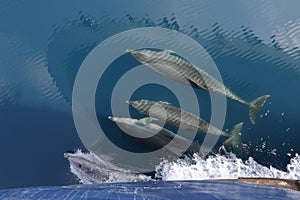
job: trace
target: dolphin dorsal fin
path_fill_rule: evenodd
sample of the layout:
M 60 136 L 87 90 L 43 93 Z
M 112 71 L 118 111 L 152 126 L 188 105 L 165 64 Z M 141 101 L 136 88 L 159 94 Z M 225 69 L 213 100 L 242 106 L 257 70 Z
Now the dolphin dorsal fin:
M 164 50 L 162 51 L 161 52 L 161 53 L 166 54 L 176 53 L 174 51 L 170 50 Z

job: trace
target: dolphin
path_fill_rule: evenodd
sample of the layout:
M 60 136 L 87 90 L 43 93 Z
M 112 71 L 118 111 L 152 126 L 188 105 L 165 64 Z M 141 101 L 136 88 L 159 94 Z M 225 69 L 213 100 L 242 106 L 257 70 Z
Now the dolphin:
M 114 117 L 110 116 L 108 118 L 117 124 L 124 132 L 128 133 L 133 136 L 134 136 L 147 145 L 153 147 L 161 148 L 164 147 L 170 152 L 176 155 L 176 156 L 180 156 L 185 153 L 192 154 L 200 150 L 200 145 L 196 142 L 194 142 L 174 133 L 170 130 L 166 129 L 155 123 L 151 123 L 148 119 L 150 118 L 137 119 L 127 118 Z M 171 139 L 174 142 L 170 143 Z
M 70 164 L 71 172 L 75 174 L 83 183 L 94 184 L 94 183 L 115 182 L 129 182 L 127 181 L 133 182 L 148 181 L 152 178 L 142 174 L 141 174 L 132 170 L 121 168 L 110 163 L 106 161 L 102 158 L 91 152 L 87 154 L 83 153 L 79 150 L 75 152 L 65 152 L 63 157 L 67 158 Z
M 191 83 L 197 87 L 202 89 L 226 96 L 241 103 L 245 104 L 249 106 L 249 117 L 251 122 L 255 125 L 255 120 L 260 109 L 271 96 L 269 95 L 265 95 L 257 98 L 251 102 L 246 101 L 237 95 L 228 88 L 222 83 L 213 77 L 203 70 L 197 67 L 193 64 L 176 55 L 173 51 L 169 50 L 157 51 L 142 49 L 144 50 L 126 50 L 127 53 L 129 53 L 137 60 L 141 63 L 149 67 L 155 71 L 163 75 L 180 82 L 187 84 Z
M 236 125 L 231 134 L 225 132 L 210 124 L 203 119 L 181 109 L 174 106 L 167 102 L 159 101 L 159 102 L 148 100 L 137 100 L 135 101 L 125 101 L 130 105 L 136 109 L 136 110 L 142 114 L 148 115 L 151 118 L 157 119 L 167 124 L 175 127 L 179 127 L 186 130 L 196 131 L 200 133 L 209 133 L 209 134 L 225 136 L 235 135 L 236 137 L 230 138 L 235 140 L 231 142 L 238 144 L 239 142 L 239 138 L 237 133 L 240 133 L 243 124 L 242 122 Z
M 201 147 L 199 143 L 188 139 L 172 132 L 149 120 L 149 118 L 136 119 L 128 118 L 122 118 L 109 116 L 108 118 L 114 122 L 118 125 L 120 129 L 134 136 L 139 137 L 139 141 L 142 141 L 141 138 L 147 138 L 148 140 L 143 142 L 148 145 L 154 147 L 164 148 L 178 156 L 185 154 L 190 154 L 190 155 L 199 151 Z M 233 148 L 237 147 L 240 143 L 240 139 L 241 135 L 240 133 L 242 126 L 242 122 L 233 128 L 232 133 L 228 139 L 222 145 L 227 149 L 233 147 Z M 169 142 L 172 140 L 172 143 Z

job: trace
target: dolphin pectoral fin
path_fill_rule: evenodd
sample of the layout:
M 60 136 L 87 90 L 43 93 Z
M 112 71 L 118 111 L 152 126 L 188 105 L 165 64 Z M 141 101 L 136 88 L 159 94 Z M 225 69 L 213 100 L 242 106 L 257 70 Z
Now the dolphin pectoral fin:
M 255 124 L 255 120 L 257 116 L 257 115 L 262 107 L 263 107 L 265 103 L 271 96 L 272 95 L 266 95 L 259 97 L 254 100 L 251 103 L 250 101 L 249 110 L 249 114 L 250 120 L 252 124 Z
M 140 122 L 146 125 L 152 122 L 153 121 L 152 118 L 148 117 L 144 117 L 146 118 L 139 119 Z
M 243 124 L 243 122 L 238 123 L 240 124 L 235 125 L 231 131 L 230 137 L 222 144 L 226 147 L 231 147 L 235 148 L 238 147 L 241 142 L 241 132 Z
M 198 84 L 194 81 L 188 78 L 186 78 L 186 79 L 193 88 L 197 88 L 207 91 L 209 90 L 207 86 L 205 85 L 200 85 Z
M 196 83 L 189 79 L 186 79 L 193 88 L 199 88 L 199 87 Z

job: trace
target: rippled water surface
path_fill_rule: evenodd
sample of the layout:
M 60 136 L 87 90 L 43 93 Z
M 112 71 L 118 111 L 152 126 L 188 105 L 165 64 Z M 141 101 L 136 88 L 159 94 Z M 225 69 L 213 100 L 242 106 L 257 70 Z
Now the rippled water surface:
M 112 1 L 105 3 L 98 1 L 84 2 L 77 0 L 71 2 L 47 1 L 2 0 L 0 4 L 0 148 L 0 188 L 42 185 L 60 185 L 77 183 L 77 179 L 70 173 L 68 161 L 62 157 L 66 150 L 84 149 L 75 128 L 72 115 L 72 90 L 76 74 L 84 59 L 94 47 L 110 36 L 129 29 L 145 27 L 160 27 L 175 30 L 188 35 L 202 45 L 214 60 L 222 76 L 225 85 L 249 101 L 265 94 L 272 94 L 271 98 L 262 109 L 255 125 L 249 123 L 247 107 L 231 100 L 227 100 L 227 112 L 224 129 L 229 129 L 240 121 L 244 121 L 243 138 L 243 148 L 234 153 L 247 162 L 246 167 L 256 166 L 256 170 L 272 166 L 280 170 L 281 176 L 291 174 L 287 167 L 291 161 L 299 162 L 299 158 L 294 155 L 300 152 L 299 141 L 300 126 L 298 122 L 300 118 L 299 104 L 300 100 L 300 28 L 299 1 L 286 3 L 279 1 L 266 2 L 256 1 L 243 2 L 239 1 L 224 2 L 206 1 Z M 129 138 L 120 137 L 121 131 L 106 117 L 111 115 L 110 100 L 113 87 L 119 77 L 137 63 L 132 57 L 124 55 L 111 65 L 100 80 L 96 96 L 96 106 L 99 123 L 106 129 L 106 133 L 113 142 L 124 148 L 140 151 L 142 147 L 138 146 Z M 158 100 L 167 100 L 177 104 L 173 94 L 165 88 L 155 85 L 146 85 L 134 93 L 133 98 L 146 98 Z M 184 171 L 185 161 L 160 166 L 160 175 L 166 180 L 171 180 Z M 200 107 L 202 117 L 207 119 L 211 114 L 209 108 L 209 98 L 206 92 L 197 90 L 197 98 L 202 99 Z M 219 156 L 206 162 L 197 157 L 194 160 L 199 168 L 205 168 L 210 162 L 223 162 L 234 168 L 235 162 L 241 162 L 237 157 L 234 162 Z M 181 178 L 186 180 L 204 177 L 195 170 Z M 262 173 L 274 173 L 268 169 L 258 171 Z M 210 172 L 219 172 L 220 165 L 213 165 L 217 169 Z M 141 116 L 132 110 L 132 116 Z

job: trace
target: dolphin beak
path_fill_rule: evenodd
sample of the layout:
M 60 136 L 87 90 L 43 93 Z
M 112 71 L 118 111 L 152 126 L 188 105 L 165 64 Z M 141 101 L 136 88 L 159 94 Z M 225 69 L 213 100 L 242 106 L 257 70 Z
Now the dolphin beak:
M 131 53 L 135 50 L 127 49 L 126 49 L 125 52 L 127 53 Z
M 107 118 L 112 121 L 114 121 L 114 117 L 110 116 Z
M 64 158 L 68 158 L 71 157 L 72 153 L 68 152 L 65 152 L 64 154 Z
M 71 150 L 64 152 L 64 157 L 66 158 L 70 157 L 76 153 L 76 151 L 74 150 Z

